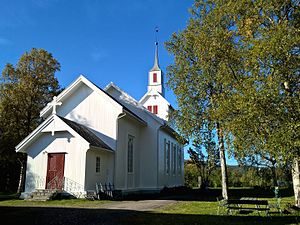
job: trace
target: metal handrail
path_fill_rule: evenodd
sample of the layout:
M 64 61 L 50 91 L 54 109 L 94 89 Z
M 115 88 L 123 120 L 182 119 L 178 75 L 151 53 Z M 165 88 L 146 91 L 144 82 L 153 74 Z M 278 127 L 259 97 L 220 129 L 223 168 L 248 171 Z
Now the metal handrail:
M 62 173 L 58 173 L 52 180 L 47 183 L 46 188 L 47 189 L 59 189 L 63 188 L 64 180 L 64 178 L 61 179 L 61 177 Z M 56 188 L 53 188 L 54 187 Z
M 35 175 L 34 178 L 34 189 L 44 189 L 45 187 L 45 178 L 37 175 Z
M 81 184 L 67 177 L 64 177 L 63 190 L 73 195 L 78 197 L 80 195 L 84 192 L 84 186 Z

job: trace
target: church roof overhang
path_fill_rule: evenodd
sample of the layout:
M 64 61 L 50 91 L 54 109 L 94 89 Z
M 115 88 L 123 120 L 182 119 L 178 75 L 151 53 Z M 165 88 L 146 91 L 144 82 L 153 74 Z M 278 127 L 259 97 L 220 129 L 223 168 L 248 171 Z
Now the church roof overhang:
M 135 115 L 130 111 L 126 109 L 124 109 L 124 113 L 132 118 L 143 126 L 147 126 L 147 122 L 146 122 L 142 119 L 139 117 L 138 117 Z
M 60 117 L 56 115 L 52 115 L 49 117 L 43 122 L 31 133 L 24 139 L 15 147 L 17 153 L 18 152 L 26 152 L 26 147 L 40 136 L 42 133 L 51 132 L 51 129 L 47 131 L 47 126 L 51 124 L 54 120 L 58 120 L 63 122 L 65 128 L 60 127 L 59 129 L 55 129 L 55 127 L 52 128 L 54 132 L 63 131 L 67 131 L 75 135 L 77 135 L 84 139 L 91 146 L 93 146 L 97 148 L 101 148 L 113 151 L 113 149 L 102 140 L 87 127 L 83 125 L 79 124 L 75 122 L 62 117 Z
M 183 140 L 184 143 L 182 144 L 188 144 L 188 141 L 187 140 L 182 138 L 178 132 L 176 131 L 170 126 L 166 123 L 163 123 L 165 124 L 161 126 L 160 129 L 164 131 L 170 135 L 174 138 L 176 139 L 180 139 Z
M 127 107 L 124 103 L 108 93 L 107 91 L 109 88 L 113 88 L 117 90 L 121 93 L 128 94 L 126 93 L 113 83 L 112 82 L 106 86 L 104 90 L 105 93 L 117 102 L 123 107 L 123 112 L 129 115 L 134 118 L 140 123 L 145 126 L 147 126 L 147 122 L 144 120 L 139 116 Z
M 54 119 L 54 115 L 53 115 L 49 117 L 44 121 L 33 131 L 25 138 L 15 147 L 16 152 L 23 152 L 24 147 L 30 143 L 40 134 L 42 130 L 50 124 Z
M 70 127 L 89 143 L 92 146 L 109 150 L 114 150 L 102 140 L 87 127 L 83 125 L 73 121 L 67 119 L 62 117 L 58 117 L 62 120 Z

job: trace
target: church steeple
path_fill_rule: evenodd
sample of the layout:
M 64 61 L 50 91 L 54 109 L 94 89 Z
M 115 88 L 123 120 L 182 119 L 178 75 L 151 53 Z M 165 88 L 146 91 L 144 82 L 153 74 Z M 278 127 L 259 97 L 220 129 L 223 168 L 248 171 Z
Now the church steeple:
M 155 45 L 156 45 L 155 50 L 155 55 L 153 69 L 152 67 L 151 71 L 158 71 L 162 70 L 159 68 L 158 55 L 158 43 L 156 40 Z
M 155 47 L 155 51 L 154 64 L 152 68 L 149 72 L 148 85 L 148 91 L 153 90 L 157 91 L 158 92 L 163 96 L 164 96 L 164 92 L 163 77 L 163 73 L 159 66 L 158 49 L 158 42 L 157 38 L 158 28 L 156 28 L 156 36 Z
M 163 72 L 160 67 L 159 65 L 158 48 L 158 37 L 157 39 L 158 28 L 156 27 L 155 55 L 154 60 L 154 64 L 148 74 L 148 90 L 146 94 L 141 98 L 139 102 L 150 112 L 154 114 L 160 118 L 164 120 L 168 120 L 168 116 L 170 108 L 170 103 L 165 99 L 164 90 L 164 83 L 163 79 L 164 77 Z

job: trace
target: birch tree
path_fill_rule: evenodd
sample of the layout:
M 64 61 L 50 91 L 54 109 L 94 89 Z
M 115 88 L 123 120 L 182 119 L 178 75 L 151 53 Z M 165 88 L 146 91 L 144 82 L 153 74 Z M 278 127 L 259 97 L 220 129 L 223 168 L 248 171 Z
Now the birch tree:
M 296 199 L 300 188 L 299 175 L 300 125 L 300 104 L 299 100 L 300 78 L 299 74 L 300 62 L 300 13 L 298 0 L 272 0 L 268 1 L 260 0 L 255 1 L 249 0 L 234 1 L 230 0 L 196 0 L 191 10 L 191 16 L 185 29 L 172 35 L 170 41 L 166 43 L 167 48 L 174 56 L 175 63 L 168 68 L 169 86 L 173 89 L 178 101 L 179 110 L 175 114 L 177 125 L 189 136 L 201 135 L 201 127 L 208 119 L 212 122 L 218 136 L 222 174 L 223 197 L 226 198 L 226 169 L 224 161 L 225 146 L 227 146 L 230 154 L 241 155 L 250 155 L 255 147 L 261 156 L 270 155 L 277 161 L 293 160 L 294 190 Z

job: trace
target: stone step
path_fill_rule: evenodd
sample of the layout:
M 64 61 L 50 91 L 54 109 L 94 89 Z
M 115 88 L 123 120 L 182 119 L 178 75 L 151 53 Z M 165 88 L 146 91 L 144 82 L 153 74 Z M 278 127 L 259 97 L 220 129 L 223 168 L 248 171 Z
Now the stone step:
M 47 201 L 51 199 L 48 197 L 34 197 L 26 200 L 29 201 Z
M 31 194 L 31 198 L 30 198 L 26 200 L 35 201 L 45 201 L 50 200 L 56 196 L 58 192 L 58 190 L 46 190 L 48 189 L 43 190 L 39 189 L 40 190 L 36 190 Z

